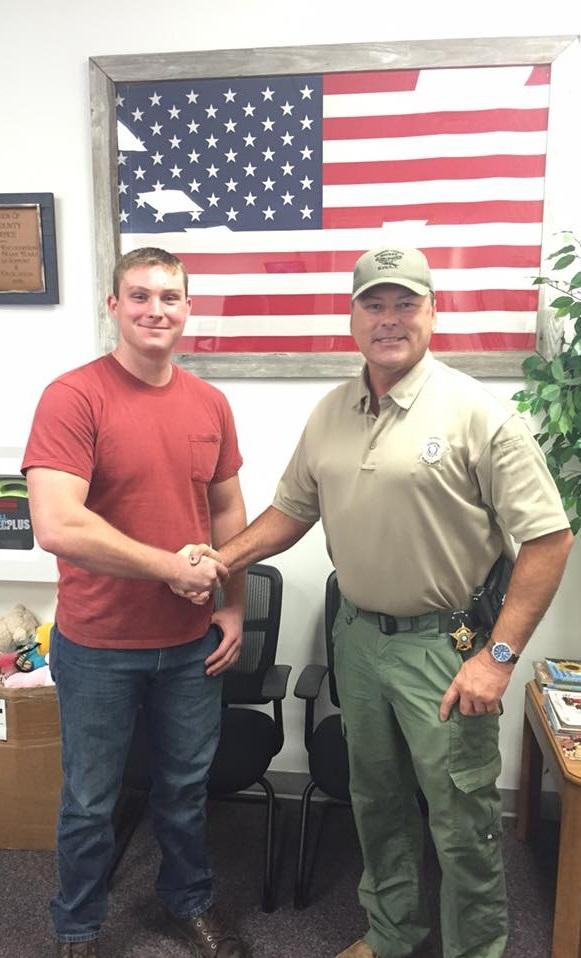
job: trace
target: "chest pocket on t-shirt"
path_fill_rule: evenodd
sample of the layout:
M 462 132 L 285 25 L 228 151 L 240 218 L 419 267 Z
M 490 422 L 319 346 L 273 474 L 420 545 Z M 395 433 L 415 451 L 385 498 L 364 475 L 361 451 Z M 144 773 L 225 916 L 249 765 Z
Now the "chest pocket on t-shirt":
M 192 435 L 188 436 L 188 440 L 190 449 L 190 468 L 192 481 L 209 482 L 213 479 L 217 464 L 219 453 L 219 437 L 213 433 L 209 435 Z

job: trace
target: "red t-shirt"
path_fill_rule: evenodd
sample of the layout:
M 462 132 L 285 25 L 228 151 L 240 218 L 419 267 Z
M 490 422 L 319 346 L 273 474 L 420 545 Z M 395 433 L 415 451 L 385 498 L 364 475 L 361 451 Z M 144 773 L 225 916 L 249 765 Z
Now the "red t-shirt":
M 148 385 L 127 372 L 110 354 L 59 377 L 45 389 L 36 411 L 22 468 L 45 467 L 77 475 L 90 483 L 86 505 L 120 531 L 141 542 L 175 552 L 187 543 L 211 542 L 210 515 L 207 492 L 210 484 L 232 478 L 242 465 L 232 414 L 226 398 L 218 389 L 173 365 L 171 382 L 161 388 Z M 94 647 L 141 648 L 179 645 L 204 635 L 209 625 L 211 605 L 197 606 L 173 594 L 165 582 L 96 575 L 59 558 L 59 581 L 56 620 L 62 633 L 79 644 Z

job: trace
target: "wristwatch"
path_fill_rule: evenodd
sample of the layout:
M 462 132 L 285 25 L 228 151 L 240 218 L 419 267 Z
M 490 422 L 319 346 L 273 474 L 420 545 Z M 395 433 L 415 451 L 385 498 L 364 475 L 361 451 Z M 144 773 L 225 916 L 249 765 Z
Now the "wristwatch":
M 515 653 L 508 643 L 504 642 L 496 642 L 487 647 L 494 661 L 500 664 L 514 664 L 519 661 L 520 655 Z

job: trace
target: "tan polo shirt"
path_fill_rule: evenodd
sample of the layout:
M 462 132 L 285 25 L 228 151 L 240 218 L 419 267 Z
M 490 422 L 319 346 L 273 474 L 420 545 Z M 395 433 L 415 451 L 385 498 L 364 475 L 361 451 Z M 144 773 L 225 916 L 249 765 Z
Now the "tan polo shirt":
M 332 390 L 315 408 L 275 493 L 274 506 L 295 519 L 312 522 L 322 518 L 329 555 L 336 569 L 342 593 L 361 609 L 404 615 L 468 606 L 474 589 L 483 583 L 499 552 L 510 548 L 509 532 L 518 543 L 569 527 L 561 500 L 538 445 L 524 421 L 501 404 L 478 381 L 439 362 L 429 353 L 381 399 L 379 416 L 372 414 L 365 374 Z

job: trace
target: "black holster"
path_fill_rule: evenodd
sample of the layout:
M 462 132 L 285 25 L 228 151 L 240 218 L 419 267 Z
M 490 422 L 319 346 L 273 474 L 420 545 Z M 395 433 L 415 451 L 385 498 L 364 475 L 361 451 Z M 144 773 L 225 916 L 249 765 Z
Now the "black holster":
M 501 554 L 492 567 L 484 584 L 476 589 L 473 594 L 471 610 L 483 628 L 490 634 L 501 611 L 513 568 L 513 563 L 506 555 Z

